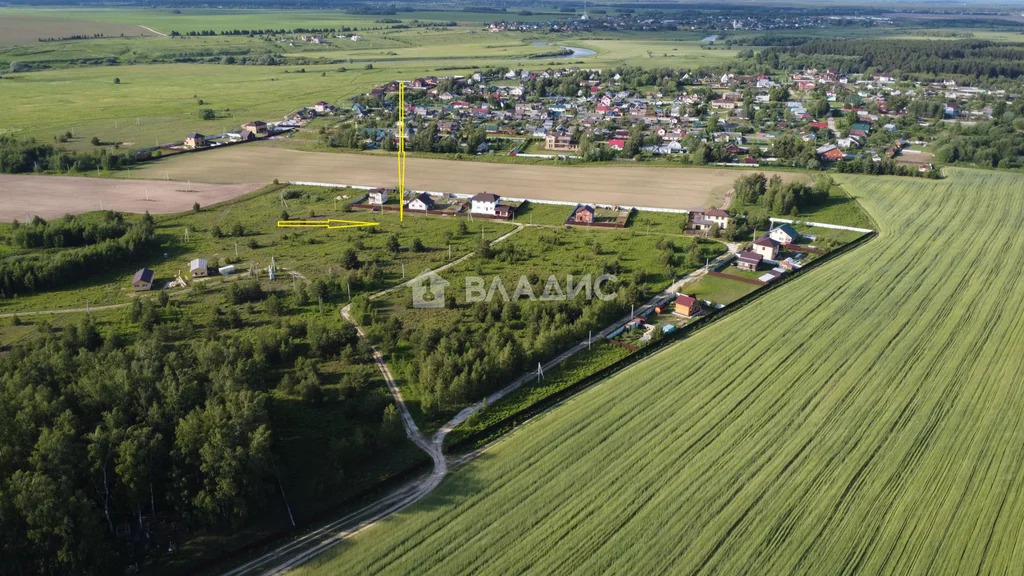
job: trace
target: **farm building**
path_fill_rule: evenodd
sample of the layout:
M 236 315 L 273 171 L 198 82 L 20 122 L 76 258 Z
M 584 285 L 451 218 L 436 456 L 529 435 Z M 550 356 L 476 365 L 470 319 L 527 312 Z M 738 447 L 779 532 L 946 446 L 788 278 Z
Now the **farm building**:
M 205 136 L 199 133 L 193 132 L 186 136 L 184 143 L 185 147 L 188 148 L 194 149 L 202 147 L 206 145 Z
M 135 273 L 132 283 L 133 290 L 138 291 L 147 291 L 151 289 L 154 277 L 154 272 L 147 268 L 142 268 Z
M 675 301 L 675 305 L 674 314 L 688 318 L 689 318 L 697 314 L 701 311 L 701 306 L 699 300 L 692 296 L 682 294 L 677 297 Z
M 765 259 L 774 260 L 778 254 L 779 244 L 774 240 L 766 236 L 758 239 L 753 242 L 752 251 Z
M 763 256 L 759 253 L 748 251 L 742 251 L 738 254 L 737 261 L 737 267 L 743 270 L 747 270 L 752 271 L 756 270 L 761 263 Z
M 496 215 L 496 208 L 500 200 L 500 196 L 493 194 L 483 192 L 477 194 L 471 198 L 471 214 Z
M 381 205 L 385 204 L 388 200 L 388 190 L 384 188 L 372 188 L 369 193 L 369 204 Z
M 420 193 L 409 202 L 407 206 L 410 210 L 428 211 L 434 208 L 434 202 L 428 193 Z
M 801 236 L 788 224 L 783 224 L 769 231 L 769 237 L 777 242 L 781 244 L 789 244 L 794 242 Z
M 204 277 L 208 276 L 208 264 L 206 260 L 199 258 L 191 261 L 189 265 L 190 272 L 193 278 Z
M 578 224 L 592 224 L 594 221 L 594 215 L 595 213 L 594 208 L 588 205 L 582 205 L 577 207 L 573 215 L 573 221 Z
M 256 139 L 256 135 L 252 131 L 243 129 L 239 133 L 239 140 L 243 142 L 247 142 L 252 141 Z

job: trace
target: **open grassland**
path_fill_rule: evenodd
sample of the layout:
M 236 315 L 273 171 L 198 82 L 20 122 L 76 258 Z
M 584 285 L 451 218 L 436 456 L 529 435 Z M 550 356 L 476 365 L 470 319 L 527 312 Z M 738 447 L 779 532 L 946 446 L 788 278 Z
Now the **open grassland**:
M 154 289 L 164 286 L 180 273 L 189 278 L 188 263 L 195 258 L 206 258 L 211 266 L 236 264 L 240 272 L 247 271 L 251 263 L 265 269 L 275 257 L 276 265 L 296 272 L 310 280 L 330 277 L 345 273 L 341 266 L 343 256 L 348 249 L 356 250 L 363 264 L 373 264 L 377 278 L 351 279 L 352 296 L 400 283 L 405 269 L 414 274 L 449 262 L 449 232 L 452 260 L 472 251 L 481 237 L 493 239 L 513 229 L 510 224 L 492 220 L 469 222 L 466 234 L 458 234 L 455 220 L 438 217 L 407 217 L 400 223 L 398 213 L 343 212 L 345 205 L 366 192 L 322 187 L 270 186 L 264 190 L 213 206 L 205 207 L 198 213 L 189 212 L 156 217 L 156 232 L 159 245 L 151 254 L 97 270 L 88 277 L 59 289 L 0 300 L 0 314 L 34 311 L 84 308 L 88 304 L 92 306 L 125 305 L 137 296 L 131 289 L 131 275 L 143 265 L 155 271 Z M 329 218 L 379 222 L 378 226 L 353 229 L 280 228 L 275 225 L 286 210 L 291 219 Z M 397 254 L 383 250 L 388 238 L 393 233 L 402 247 Z M 220 285 L 235 278 L 213 278 L 191 285 Z M 410 248 L 417 237 L 425 248 L 418 252 Z M 0 234 L 9 233 L 9 225 L 0 224 Z M 279 281 L 294 285 L 294 281 L 285 276 Z M 325 300 L 325 306 L 342 302 Z M 183 290 L 177 289 L 170 292 L 173 297 Z
M 417 506 L 339 546 L 298 572 L 302 574 L 371 573 L 463 574 L 468 573 L 803 573 L 1015 573 L 1024 560 L 1019 542 L 1024 514 L 1024 354 L 1024 278 L 1017 265 L 1024 257 L 1024 237 L 1017 231 L 1024 212 L 1024 178 L 1013 174 L 952 170 L 946 181 L 845 176 L 841 181 L 879 223 L 880 237 L 614 377 L 529 424 L 450 477 L 435 494 Z
M 669 208 L 694 208 L 719 203 L 741 173 L 730 169 L 657 167 L 629 164 L 593 166 L 555 166 L 504 164 L 409 157 L 406 166 L 406 187 L 412 189 L 451 193 L 472 194 L 485 191 L 511 197 Z M 312 181 L 368 186 L 394 186 L 397 179 L 397 167 L 394 155 L 380 155 L 304 152 L 257 144 L 231 147 L 165 159 L 131 171 L 131 177 L 155 179 L 165 178 L 220 183 L 267 182 L 276 178 L 282 181 Z M 799 173 L 779 172 L 786 182 L 803 176 Z

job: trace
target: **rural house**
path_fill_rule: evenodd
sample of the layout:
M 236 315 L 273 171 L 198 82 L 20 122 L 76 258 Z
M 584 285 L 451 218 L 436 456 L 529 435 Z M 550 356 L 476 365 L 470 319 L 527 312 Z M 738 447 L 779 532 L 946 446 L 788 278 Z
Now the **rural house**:
M 266 122 L 260 121 L 253 121 L 245 123 L 241 127 L 242 129 L 247 130 L 259 136 L 264 136 L 268 134 L 268 126 Z
M 769 231 L 769 237 L 780 244 L 789 244 L 794 242 L 801 236 L 788 224 L 783 224 Z
M 692 296 L 681 294 L 676 298 L 675 305 L 674 314 L 681 316 L 685 318 L 690 318 L 697 314 L 701 311 L 701 306 L 699 300 Z
M 774 260 L 778 253 L 779 244 L 774 240 L 766 236 L 758 239 L 753 242 L 752 249 L 753 252 L 768 260 Z
M 496 208 L 500 199 L 498 195 L 483 192 L 477 194 L 471 198 L 471 214 L 496 215 Z
M 756 271 L 764 256 L 758 253 L 744 250 L 739 253 L 737 257 L 737 267 L 742 270 Z
M 573 221 L 578 224 L 592 224 L 594 221 L 594 215 L 595 213 L 594 208 L 588 205 L 581 205 L 575 209 L 573 216 Z
M 690 212 L 693 229 L 699 231 L 710 229 L 713 225 L 717 224 L 720 229 L 727 229 L 731 221 L 731 217 L 727 211 L 715 209 L 705 211 L 703 210 L 697 210 Z
M 551 150 L 573 151 L 577 151 L 580 149 L 572 143 L 572 135 L 565 133 L 561 133 L 559 134 L 547 134 L 545 137 L 545 148 Z
M 514 211 L 513 207 L 509 205 L 505 204 L 498 204 L 495 208 L 495 216 L 506 219 L 511 219 L 513 215 Z
M 369 203 L 376 205 L 381 205 L 385 204 L 388 200 L 388 190 L 384 188 L 372 188 L 369 193 Z
M 204 277 L 208 277 L 208 262 L 204 259 L 195 259 L 190 262 L 189 266 L 190 272 L 193 278 Z
M 132 283 L 133 290 L 138 291 L 147 291 L 151 289 L 154 277 L 154 272 L 147 268 L 142 268 L 135 273 Z
M 206 145 L 205 136 L 199 133 L 193 132 L 186 136 L 184 143 L 186 148 L 194 149 L 202 147 Z
M 407 207 L 411 210 L 426 211 L 434 208 L 434 202 L 428 193 L 421 193 L 416 196 L 408 203 Z

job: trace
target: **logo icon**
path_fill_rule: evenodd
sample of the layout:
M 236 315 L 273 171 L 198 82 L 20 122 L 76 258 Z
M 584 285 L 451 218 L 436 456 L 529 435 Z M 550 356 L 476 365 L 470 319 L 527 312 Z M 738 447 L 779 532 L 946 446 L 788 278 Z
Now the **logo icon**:
M 439 308 L 445 307 L 445 287 L 450 283 L 431 270 L 428 270 L 411 280 L 413 307 L 418 309 Z

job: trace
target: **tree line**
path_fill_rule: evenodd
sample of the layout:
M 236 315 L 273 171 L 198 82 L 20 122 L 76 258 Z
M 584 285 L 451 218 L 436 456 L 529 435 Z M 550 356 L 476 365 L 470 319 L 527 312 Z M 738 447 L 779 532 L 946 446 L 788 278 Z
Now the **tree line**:
M 155 223 L 148 213 L 140 222 L 130 225 L 120 237 L 105 239 L 81 248 L 6 258 L 0 267 L 0 298 L 8 298 L 18 295 L 32 294 L 38 291 L 56 288 L 78 282 L 99 272 L 105 272 L 111 267 L 121 266 L 148 252 L 153 246 L 155 238 Z
M 22 224 L 16 220 L 12 223 L 11 232 L 8 242 L 10 245 L 25 249 L 75 247 L 91 245 L 104 241 L 121 237 L 127 232 L 129 224 L 121 213 L 105 210 L 102 222 L 95 222 L 79 216 L 67 215 L 59 220 L 48 222 L 36 215 L 30 223 Z
M 117 170 L 132 163 L 129 155 L 111 154 L 106 149 L 84 152 L 70 151 L 61 147 L 45 143 L 40 143 L 33 138 L 20 139 L 13 136 L 0 134 L 0 173 L 57 172 L 80 172 L 98 169 L 109 170 Z
M 844 73 L 864 73 L 871 69 L 919 74 L 1017 78 L 1024 74 L 1024 46 L 1011 43 L 976 40 L 871 39 L 820 39 L 789 46 L 770 46 L 755 56 L 757 63 L 775 69 L 801 69 L 809 67 L 833 67 Z

